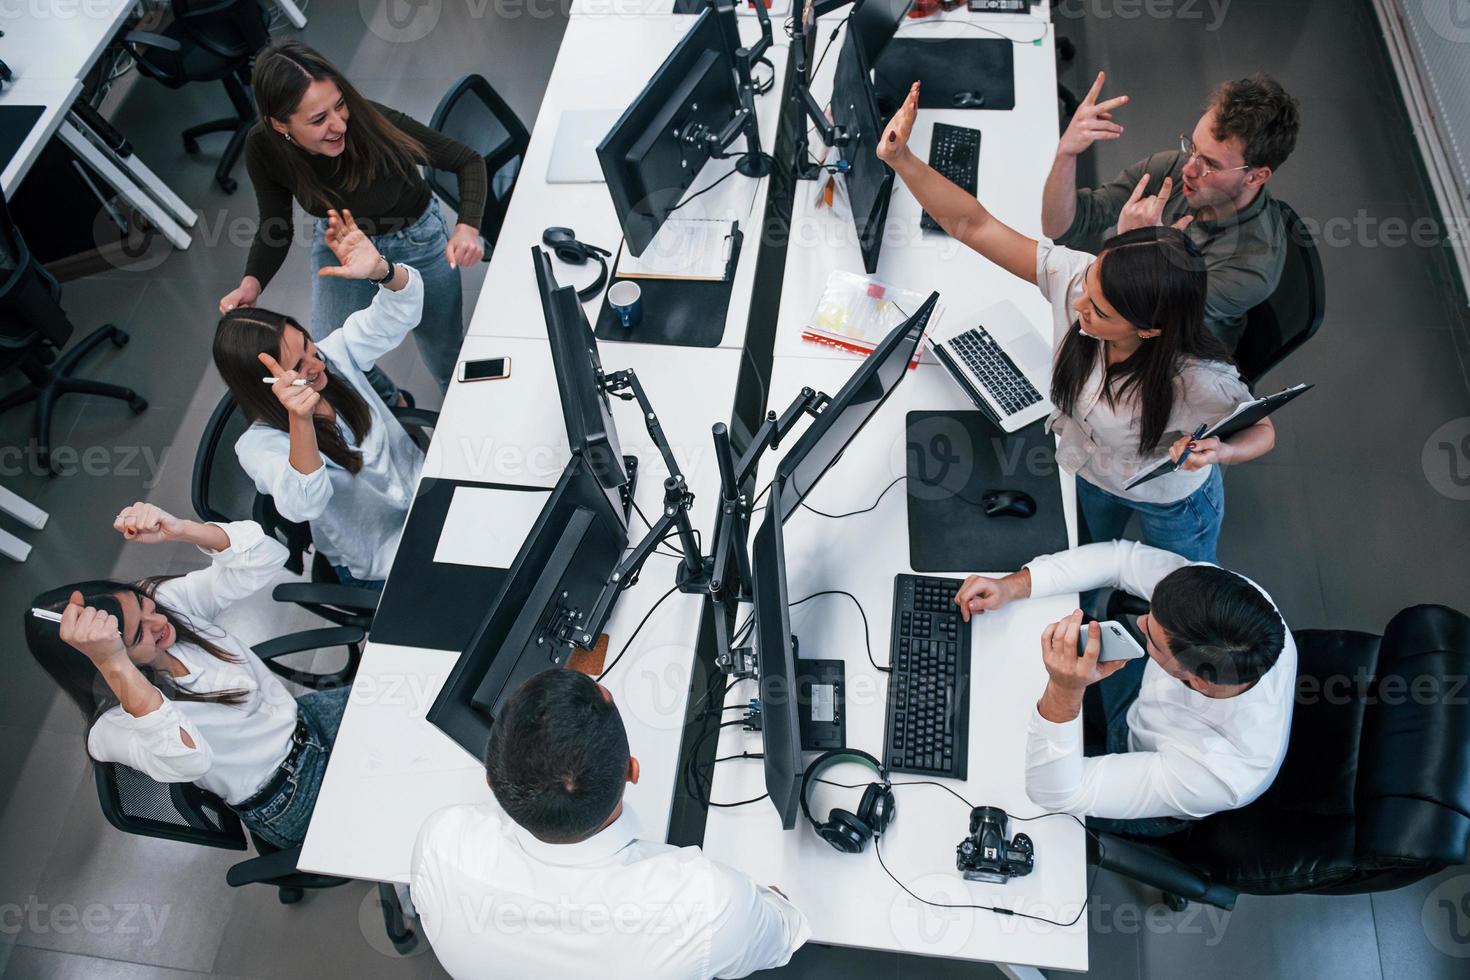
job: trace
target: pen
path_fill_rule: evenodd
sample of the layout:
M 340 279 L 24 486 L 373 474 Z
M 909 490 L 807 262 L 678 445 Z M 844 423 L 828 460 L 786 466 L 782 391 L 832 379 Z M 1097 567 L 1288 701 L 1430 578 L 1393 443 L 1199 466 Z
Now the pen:
M 299 378 L 290 382 L 291 386 L 306 386 L 309 382 L 303 378 Z M 264 377 L 260 380 L 265 384 L 274 385 L 278 379 L 271 377 Z
M 1175 463 L 1176 469 L 1181 468 L 1184 462 L 1188 457 L 1192 451 L 1190 448 L 1186 448 Z M 1202 437 L 1208 427 L 1207 424 L 1202 423 L 1191 437 L 1191 441 L 1197 440 Z
M 55 623 L 60 624 L 62 620 L 62 614 L 48 610 L 33 607 L 31 610 L 32 615 L 36 618 Z

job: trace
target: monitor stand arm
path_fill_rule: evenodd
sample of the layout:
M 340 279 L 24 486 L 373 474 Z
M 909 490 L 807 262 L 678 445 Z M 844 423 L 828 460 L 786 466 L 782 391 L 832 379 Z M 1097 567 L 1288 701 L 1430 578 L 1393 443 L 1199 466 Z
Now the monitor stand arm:
M 756 87 L 753 74 L 753 65 L 764 60 L 765 52 L 772 46 L 773 38 L 769 14 L 762 0 L 755 0 L 754 4 L 761 30 L 762 37 L 752 47 L 735 47 L 730 35 L 722 32 L 727 44 L 727 53 L 735 67 L 741 107 L 722 131 L 705 134 L 711 158 L 724 159 L 731 155 L 725 151 L 743 134 L 745 138 L 745 151 L 738 159 L 736 168 L 743 176 L 760 178 L 772 173 L 772 158 L 762 151 L 755 102 Z M 709 0 L 709 4 L 720 16 L 736 20 L 735 0 Z M 738 38 L 738 29 L 733 36 Z
M 846 128 L 833 123 L 811 93 L 809 83 L 805 52 L 805 33 L 801 16 L 793 17 L 793 28 L 790 48 L 793 71 L 791 98 L 796 104 L 797 130 L 795 152 L 795 176 L 801 180 L 816 179 L 825 167 L 810 158 L 809 147 L 808 122 L 816 128 L 823 143 L 828 146 L 845 146 L 850 138 Z M 839 165 L 838 170 L 846 169 Z

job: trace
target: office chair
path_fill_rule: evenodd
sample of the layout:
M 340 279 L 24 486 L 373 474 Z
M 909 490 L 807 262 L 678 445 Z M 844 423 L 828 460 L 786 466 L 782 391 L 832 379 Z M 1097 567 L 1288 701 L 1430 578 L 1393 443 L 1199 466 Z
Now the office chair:
M 291 522 L 280 515 L 269 495 L 261 493 L 239 464 L 234 451 L 235 442 L 250 425 L 231 394 L 226 392 L 208 420 L 196 453 L 191 484 L 192 507 L 201 521 L 254 520 L 289 549 L 285 567 L 295 575 L 305 570 L 304 556 L 312 544 L 309 522 Z M 318 551 L 312 561 L 310 583 L 284 583 L 275 587 L 273 599 L 294 603 L 337 625 L 370 629 L 377 596 L 362 588 L 341 584 L 332 566 Z M 438 413 L 418 408 L 394 408 L 393 413 L 421 449 L 426 450 Z
M 1470 700 L 1460 686 L 1470 671 L 1470 617 L 1442 606 L 1421 604 L 1399 612 L 1380 636 L 1348 630 L 1296 630 L 1299 658 L 1296 701 L 1286 759 L 1273 785 L 1252 804 L 1191 823 L 1185 831 L 1148 840 L 1103 833 L 1090 858 L 1106 868 L 1160 889 L 1176 911 L 1192 900 L 1231 910 L 1238 894 L 1359 894 L 1402 887 L 1465 860 L 1470 842 Z
M 509 201 L 529 144 L 529 133 L 514 112 L 484 77 L 471 73 L 456 83 L 442 99 L 431 117 L 430 128 L 470 147 L 485 157 L 489 194 L 480 230 L 485 246 L 485 261 L 489 260 L 509 206 Z M 427 179 L 434 191 L 456 210 L 460 205 L 457 177 L 454 173 L 428 168 Z
M 60 284 L 35 260 L 11 218 L 4 196 L 0 193 L 0 373 L 15 367 L 28 381 L 22 388 L 0 399 L 0 412 L 34 401 L 36 405 L 35 436 L 40 464 L 55 475 L 50 456 L 50 426 L 54 404 L 63 395 L 71 393 L 93 395 L 126 402 L 135 415 L 147 409 L 147 400 L 130 388 L 73 376 L 87 356 L 105 341 L 120 349 L 130 341 L 129 333 L 109 323 L 98 328 L 64 353 L 60 353 L 75 329 L 60 304 Z
M 1243 380 L 1253 389 L 1260 379 L 1313 336 L 1321 326 L 1325 313 L 1325 286 L 1321 261 L 1314 238 L 1304 222 L 1289 206 L 1279 200 L 1275 203 L 1280 209 L 1285 227 L 1287 252 L 1281 278 L 1276 289 L 1267 300 L 1248 311 L 1246 325 L 1235 349 L 1235 358 Z
M 243 150 L 245 138 L 257 119 L 249 87 L 252 58 L 269 40 L 268 15 L 258 0 L 171 0 L 172 20 L 161 33 L 130 31 L 122 39 L 136 61 L 139 71 L 174 90 L 192 82 L 221 81 L 236 114 L 187 128 L 182 135 L 184 150 L 191 155 L 199 152 L 198 138 L 205 135 L 227 131 L 233 135 L 215 171 L 215 182 L 227 193 L 234 193 L 238 183 L 229 175 Z

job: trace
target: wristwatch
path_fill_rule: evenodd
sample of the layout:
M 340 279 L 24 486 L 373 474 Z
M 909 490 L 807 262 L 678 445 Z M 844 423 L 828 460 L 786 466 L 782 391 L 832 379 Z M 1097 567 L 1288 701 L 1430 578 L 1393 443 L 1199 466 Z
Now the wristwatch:
M 378 286 L 384 286 L 391 282 L 396 272 L 395 264 L 384 256 L 384 260 L 387 266 L 387 270 L 383 277 L 378 279 L 370 279 L 366 281 Z

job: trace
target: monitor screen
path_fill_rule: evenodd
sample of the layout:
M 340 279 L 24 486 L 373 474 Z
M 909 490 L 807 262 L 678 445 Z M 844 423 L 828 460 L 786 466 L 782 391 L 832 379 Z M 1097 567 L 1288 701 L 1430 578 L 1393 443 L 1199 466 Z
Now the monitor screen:
M 761 703 L 764 768 L 767 791 L 781 818 L 783 829 L 793 829 L 799 809 L 802 769 L 795 652 L 791 636 L 780 518 L 770 510 L 754 538 L 751 557 L 757 657 Z
M 848 30 L 837 63 L 831 107 L 833 122 L 847 130 L 848 142 L 840 148 L 841 156 L 849 165 L 846 182 L 865 269 L 869 274 L 876 271 L 895 173 L 875 155 L 885 122 L 880 114 L 868 63 L 863 53 L 859 31 Z
M 904 377 L 938 299 L 938 293 L 931 293 L 928 299 L 905 321 L 894 328 L 865 360 L 781 460 L 771 494 L 781 519 L 786 520 L 808 494 Z

